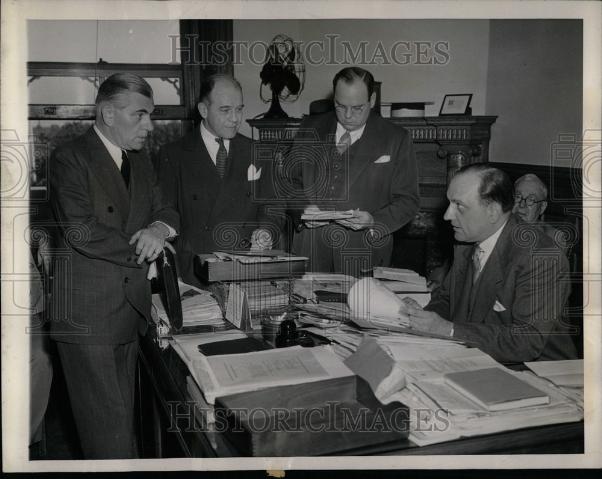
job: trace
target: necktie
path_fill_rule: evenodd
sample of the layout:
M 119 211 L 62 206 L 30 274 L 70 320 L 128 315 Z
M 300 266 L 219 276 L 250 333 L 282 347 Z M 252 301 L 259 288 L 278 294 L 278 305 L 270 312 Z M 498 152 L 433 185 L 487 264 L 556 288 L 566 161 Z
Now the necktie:
M 216 157 L 216 168 L 220 178 L 224 177 L 226 170 L 228 153 L 225 147 L 223 138 L 217 138 L 215 139 L 219 146 Z
M 341 155 L 348 149 L 351 144 L 351 137 L 349 132 L 345 130 L 345 132 L 341 137 L 336 147 L 339 154 Z
M 126 188 L 129 188 L 130 174 L 130 166 L 129 159 L 125 150 L 122 150 L 122 162 L 120 170 L 122 176 L 126 186 Z
M 481 257 L 484 252 L 479 245 L 475 245 L 472 257 L 473 267 L 473 285 L 477 282 L 481 269 L 482 265 L 481 264 Z

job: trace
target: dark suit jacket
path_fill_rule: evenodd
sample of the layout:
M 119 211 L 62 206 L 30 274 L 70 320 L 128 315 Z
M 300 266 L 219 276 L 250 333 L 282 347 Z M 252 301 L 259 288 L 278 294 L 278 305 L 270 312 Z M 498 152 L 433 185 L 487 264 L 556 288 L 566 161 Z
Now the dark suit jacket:
M 434 292 L 432 300 L 425 308 L 454 323 L 454 337 L 468 341 L 501 362 L 519 362 L 543 359 L 568 359 L 576 357 L 576 350 L 562 318 L 563 310 L 570 291 L 570 282 L 567 259 L 557 246 L 540 228 L 516 221 L 512 215 L 503 230 L 488 260 L 480 274 L 474 290 L 469 294 L 472 281 L 470 264 L 473 246 L 464 244 L 455 246 L 453 265 L 441 287 Z
M 243 248 L 250 238 L 253 230 L 258 226 L 257 219 L 258 203 L 254 199 L 259 195 L 258 189 L 266 172 L 262 171 L 258 179 L 250 181 L 248 176 L 249 168 L 253 164 L 253 143 L 244 135 L 237 135 L 230 141 L 229 158 L 224 179 L 220 178 L 198 129 L 179 140 L 165 146 L 160 154 L 159 178 L 164 193 L 180 213 L 181 223 L 181 232 L 175 242 L 178 260 L 179 271 L 183 279 L 190 284 L 200 284 L 193 271 L 193 259 L 195 254 Z
M 335 224 L 315 229 L 304 229 L 294 238 L 293 245 L 296 253 L 311 257 L 310 268 L 314 271 L 345 271 L 351 274 L 359 274 L 359 269 L 389 265 L 393 246 L 392 233 L 413 219 L 419 207 L 417 167 L 410 135 L 407 131 L 374 114 L 370 116 L 360 139 L 355 142 L 341 158 L 337 156 L 335 147 L 336 117 L 334 111 L 320 115 L 307 117 L 303 122 L 290 153 L 285 161 L 285 173 L 290 175 L 292 192 L 289 196 L 290 204 L 298 217 L 306 205 L 315 204 L 321 208 L 341 210 L 358 209 L 371 213 L 375 222 L 372 234 L 367 230 L 355 232 Z
M 178 217 L 176 211 L 164 202 L 150 161 L 143 153 L 129 152 L 131 172 L 129 193 L 116 165 L 98 136 L 91 127 L 87 133 L 54 151 L 51 159 L 50 176 L 50 200 L 60 229 L 59 248 L 56 252 L 54 265 L 53 304 L 51 327 L 54 339 L 66 342 L 89 344 L 121 344 L 135 340 L 138 332 L 144 333 L 150 316 L 151 298 L 150 283 L 146 278 L 149 264 L 136 265 L 135 245 L 128 245 L 131 235 L 155 221 L 162 221 L 178 230 Z

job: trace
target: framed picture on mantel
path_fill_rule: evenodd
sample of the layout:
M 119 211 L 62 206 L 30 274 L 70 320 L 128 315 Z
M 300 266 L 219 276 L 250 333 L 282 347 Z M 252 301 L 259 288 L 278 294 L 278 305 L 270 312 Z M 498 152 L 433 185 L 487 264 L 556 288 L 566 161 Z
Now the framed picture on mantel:
M 449 94 L 444 97 L 441 107 L 439 115 L 441 116 L 456 115 L 470 115 L 471 113 L 470 103 L 472 98 L 472 94 Z

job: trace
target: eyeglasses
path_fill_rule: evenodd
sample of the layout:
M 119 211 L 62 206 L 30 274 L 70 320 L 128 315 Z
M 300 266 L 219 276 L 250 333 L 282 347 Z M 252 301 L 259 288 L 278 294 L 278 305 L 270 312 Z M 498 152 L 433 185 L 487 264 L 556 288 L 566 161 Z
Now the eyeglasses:
M 543 200 L 536 200 L 536 197 L 533 195 L 529 195 L 527 198 L 523 197 L 519 194 L 518 194 L 514 196 L 514 200 L 515 204 L 519 205 L 519 206 L 524 202 L 526 206 L 531 207 L 536 204 L 539 203 L 546 201 L 545 199 Z
M 362 105 L 357 105 L 349 107 L 340 104 L 336 103 L 335 106 L 335 110 L 339 113 L 345 113 L 349 110 L 347 109 L 350 108 L 353 116 L 357 116 L 362 114 L 368 104 L 369 103 L 366 103 Z

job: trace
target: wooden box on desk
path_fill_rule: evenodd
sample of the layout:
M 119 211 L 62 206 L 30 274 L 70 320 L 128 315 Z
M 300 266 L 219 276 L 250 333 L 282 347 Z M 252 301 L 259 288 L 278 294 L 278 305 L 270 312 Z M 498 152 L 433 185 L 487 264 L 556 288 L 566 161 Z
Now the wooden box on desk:
M 210 254 L 200 254 L 195 256 L 194 261 L 195 274 L 201 279 L 206 282 L 255 280 L 259 280 L 286 277 L 305 273 L 307 262 L 303 260 L 291 261 L 277 261 L 254 263 L 241 263 L 237 261 L 223 261 L 215 260 L 215 256 Z
M 225 435 L 241 454 L 255 457 L 333 455 L 345 451 L 359 450 L 363 447 L 400 441 L 407 438 L 409 426 L 409 412 L 406 406 L 398 402 L 384 405 L 377 400 L 366 382 L 357 375 L 302 384 L 276 387 L 217 398 L 215 406 L 216 424 L 225 429 Z

